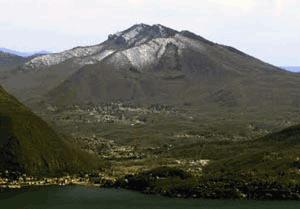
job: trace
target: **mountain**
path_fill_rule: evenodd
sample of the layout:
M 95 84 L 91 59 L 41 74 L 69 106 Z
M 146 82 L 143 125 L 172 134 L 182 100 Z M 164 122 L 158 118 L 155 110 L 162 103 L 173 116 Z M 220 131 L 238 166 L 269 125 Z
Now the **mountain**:
M 25 67 L 27 69 L 38 69 L 47 68 L 47 67 L 60 64 L 64 62 L 71 61 L 75 65 L 83 66 L 98 63 L 110 55 L 115 53 L 115 52 L 124 50 L 140 45 L 157 38 L 167 38 L 176 34 L 176 31 L 162 26 L 158 25 L 151 26 L 143 24 L 138 24 L 140 25 L 135 25 L 128 29 L 122 32 L 117 33 L 109 36 L 107 41 L 97 45 L 84 47 L 77 47 L 73 49 L 65 51 L 61 53 L 51 54 L 35 58 L 26 64 Z
M 231 47 L 213 43 L 188 31 L 179 32 L 160 25 L 149 26 L 145 25 L 136 25 L 129 29 L 111 36 L 105 43 L 105 51 L 100 53 L 101 59 L 89 62 L 90 56 L 86 56 L 82 59 L 74 60 L 83 66 L 69 77 L 61 84 L 47 94 L 49 101 L 55 104 L 69 104 L 91 102 L 95 104 L 99 103 L 115 101 L 131 102 L 141 104 L 151 104 L 156 103 L 178 105 L 186 104 L 208 106 L 242 108 L 268 107 L 274 103 L 279 105 L 299 105 L 299 98 L 294 96 L 299 83 L 300 77 L 284 72 L 280 69 L 245 54 Z M 42 58 L 36 58 L 29 63 L 35 63 Z
M 59 53 L 35 57 L 26 63 L 14 73 L 1 81 L 6 88 L 20 99 L 29 103 L 35 99 L 42 100 L 55 105 L 63 105 L 91 103 L 96 104 L 119 101 L 140 104 L 168 104 L 178 106 L 186 105 L 199 107 L 204 111 L 228 108 L 244 112 L 261 111 L 267 114 L 288 108 L 290 110 L 298 108 L 300 104 L 299 94 L 300 76 L 290 73 L 252 57 L 234 48 L 214 43 L 188 31 L 177 31 L 161 25 L 152 25 L 138 24 L 124 31 L 109 36 L 105 42 L 93 46 L 79 47 Z
M 22 57 L 28 57 L 40 55 L 49 54 L 49 52 L 47 51 L 42 51 L 26 52 L 22 52 L 18 51 L 5 48 L 0 48 L 0 51 L 3 52 L 16 55 Z
M 54 175 L 61 174 L 64 172 L 71 173 L 83 170 L 87 171 L 93 168 L 94 159 L 87 154 L 81 151 L 61 138 L 45 122 L 35 115 L 26 107 L 21 104 L 13 97 L 8 94 L 0 87 L 0 171 L 5 171 L 6 170 L 35 175 Z
M 128 42 L 124 39 L 116 37 L 117 34 L 113 35 L 110 35 L 107 41 L 97 45 L 84 47 L 79 47 L 59 53 L 55 53 L 34 58 L 28 62 L 21 68 L 15 71 L 10 75 L 5 76 L 5 79 L 0 80 L 7 89 L 16 96 L 23 101 L 46 94 L 49 91 L 60 84 L 75 72 L 84 66 L 101 62 L 104 58 L 117 51 L 131 47 L 135 43 Z M 134 33 L 135 29 L 140 30 L 143 34 L 138 38 L 141 42 L 161 36 L 167 36 L 167 34 L 160 34 L 159 26 L 153 27 L 142 24 L 141 25 L 137 25 L 123 32 L 129 35 L 127 38 Z M 43 88 L 39 87 L 43 86 Z
M 0 77 L 0 82 L 12 94 L 23 101 L 61 133 L 74 136 L 74 143 L 109 160 L 110 166 L 109 173 L 113 173 L 125 183 L 125 189 L 141 185 L 144 192 L 153 192 L 190 197 L 241 197 L 254 198 L 280 194 L 285 199 L 299 193 L 299 159 L 298 126 L 270 135 L 269 133 L 300 122 L 299 110 L 300 104 L 300 74 L 289 72 L 259 60 L 232 47 L 214 43 L 188 31 L 177 31 L 161 25 L 152 25 L 138 24 L 124 31 L 110 35 L 106 41 L 98 45 L 74 48 L 63 52 L 34 57 Z M 71 169 L 64 162 L 74 162 L 69 146 L 42 121 L 11 97 L 4 93 L 7 102 L 1 103 L 0 113 L 4 111 L 2 130 L 4 136 L 13 136 L 19 140 L 6 146 L 0 159 L 5 159 L 1 166 L 45 173 Z M 85 160 L 78 156 L 78 164 L 71 167 L 91 165 Z M 31 137 L 29 145 L 23 136 Z M 157 168 L 159 165 L 173 168 Z M 37 139 L 43 135 L 43 142 Z M 33 165 L 25 162 L 37 162 Z M 14 106 L 11 101 L 20 105 Z M 20 111 L 20 106 L 26 110 Z
M 289 66 L 285 67 L 282 67 L 282 68 L 292 72 L 300 72 L 300 66 Z

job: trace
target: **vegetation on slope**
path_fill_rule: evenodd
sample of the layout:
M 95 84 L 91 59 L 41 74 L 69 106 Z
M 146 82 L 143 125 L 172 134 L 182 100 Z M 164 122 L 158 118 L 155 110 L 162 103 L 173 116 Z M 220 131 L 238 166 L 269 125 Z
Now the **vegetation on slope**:
M 272 179 L 278 181 L 289 181 L 286 183 L 291 183 L 295 182 L 300 183 L 299 169 L 300 157 L 300 126 L 294 126 L 279 132 L 268 135 L 260 139 L 247 143 L 247 149 L 241 152 L 237 150 L 235 154 L 223 159 L 221 159 L 213 163 L 206 168 L 206 172 L 211 174 L 234 173 L 254 175 Z
M 20 103 L 14 98 L 6 93 L 1 87 L 0 89 L 0 171 L 8 170 L 35 175 L 55 175 L 65 173 L 72 173 L 82 171 L 88 171 L 94 168 L 96 160 L 86 153 L 84 153 L 59 137 L 46 123 L 36 116 L 27 108 Z
M 219 146 L 218 152 L 220 152 L 222 156 L 214 158 L 214 150 L 210 144 L 207 148 L 211 151 L 205 155 L 213 160 L 204 168 L 200 176 L 190 175 L 178 168 L 163 167 L 133 175 L 129 175 L 124 178 L 119 180 L 116 185 L 126 188 L 142 191 L 148 193 L 158 193 L 169 196 L 186 197 L 225 198 L 271 199 L 300 199 L 300 126 L 295 126 L 277 133 L 271 134 L 257 140 L 245 142 L 231 142 L 231 145 Z M 187 148 L 185 152 L 190 152 Z

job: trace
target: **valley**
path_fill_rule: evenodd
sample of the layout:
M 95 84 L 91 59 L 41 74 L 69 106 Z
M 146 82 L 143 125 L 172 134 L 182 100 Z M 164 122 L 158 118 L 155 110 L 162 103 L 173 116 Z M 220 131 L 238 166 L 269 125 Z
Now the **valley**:
M 34 185 L 61 185 L 78 184 L 131 189 L 149 194 L 158 194 L 171 197 L 200 198 L 273 199 L 288 199 L 299 200 L 300 170 L 299 166 L 300 76 L 264 62 L 232 47 L 212 42 L 189 31 L 179 31 L 160 25 L 137 24 L 125 30 L 111 35 L 102 43 L 91 46 L 77 47 L 62 52 L 23 58 L 8 54 L 0 54 L 0 80 L 1 84 L 0 95 L 0 157 L 1 185 L 5 188 L 16 188 Z
M 122 183 L 122 179 L 138 177 L 146 172 L 154 172 L 159 168 L 172 168 L 184 171 L 191 175 L 190 179 L 183 181 L 190 182 L 190 190 L 195 185 L 202 184 L 197 182 L 207 183 L 206 178 L 212 178 L 211 181 L 221 185 L 221 192 L 229 179 L 237 179 L 235 184 L 242 185 L 244 181 L 258 184 L 262 180 L 268 188 L 257 185 L 258 191 L 240 196 L 234 198 L 255 198 L 259 191 L 262 199 L 275 198 L 274 194 L 262 194 L 264 190 L 268 190 L 275 186 L 274 191 L 278 190 L 283 180 L 296 185 L 299 180 L 299 168 L 289 168 L 289 162 L 297 162 L 298 143 L 291 147 L 283 141 L 276 144 L 261 139 L 267 135 L 297 123 L 297 118 L 288 114 L 284 117 L 269 117 L 261 116 L 264 122 L 254 123 L 259 120 L 259 115 L 249 115 L 247 120 L 245 115 L 241 116 L 230 112 L 231 120 L 227 112 L 217 116 L 213 114 L 192 114 L 196 112 L 192 107 L 179 108 L 168 106 L 153 105 L 148 107 L 143 107 L 130 104 L 114 103 L 95 107 L 87 104 L 86 108 L 75 106 L 65 111 L 61 111 L 56 107 L 47 108 L 51 113 L 46 113 L 43 117 L 54 125 L 55 129 L 64 134 L 71 133 L 75 143 L 86 151 L 97 155 L 102 159 L 108 162 L 107 166 L 102 172 L 110 181 L 105 181 L 105 185 L 113 185 L 141 191 L 148 193 L 161 193 L 167 195 L 210 197 L 195 191 L 191 193 L 186 193 L 177 177 L 170 177 L 174 187 L 169 188 L 168 183 L 163 187 L 159 186 L 163 180 L 162 177 L 158 184 L 149 180 L 148 190 L 137 185 L 141 183 L 134 181 L 134 188 Z M 230 168 L 223 165 L 226 159 L 233 162 L 244 163 L 249 159 L 254 159 L 252 153 L 257 153 L 258 158 L 263 152 L 263 158 L 268 160 L 269 168 L 264 168 L 266 162 L 262 162 L 262 167 L 252 168 L 252 163 L 239 170 L 241 165 Z M 277 194 L 276 199 L 297 198 L 297 187 L 296 190 L 281 196 Z M 289 158 L 294 153 L 293 159 L 278 157 L 289 151 Z M 281 142 L 286 149 L 286 151 L 279 149 Z M 277 167 L 285 161 L 287 167 Z M 286 176 L 278 176 L 277 172 L 284 172 Z M 218 180 L 218 174 L 228 179 Z M 208 189 L 205 194 L 214 193 Z M 74 132 L 71 127 L 79 127 Z M 219 196 L 226 197 L 219 193 L 215 198 Z M 278 171 L 272 171 L 275 167 Z M 278 186 L 272 183 L 278 182 Z M 212 185 L 205 185 L 209 188 Z

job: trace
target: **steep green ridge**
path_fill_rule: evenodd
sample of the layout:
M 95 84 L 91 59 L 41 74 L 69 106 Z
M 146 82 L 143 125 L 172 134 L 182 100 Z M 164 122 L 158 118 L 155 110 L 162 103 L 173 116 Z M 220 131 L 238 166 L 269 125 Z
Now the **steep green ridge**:
M 46 123 L 36 116 L 27 108 L 20 103 L 14 98 L 8 94 L 0 86 L 0 169 L 2 171 L 7 170 L 36 175 L 52 175 L 61 174 L 64 172 L 69 173 L 78 172 L 83 170 L 88 171 L 94 167 L 96 162 L 92 157 L 72 146 L 59 137 Z

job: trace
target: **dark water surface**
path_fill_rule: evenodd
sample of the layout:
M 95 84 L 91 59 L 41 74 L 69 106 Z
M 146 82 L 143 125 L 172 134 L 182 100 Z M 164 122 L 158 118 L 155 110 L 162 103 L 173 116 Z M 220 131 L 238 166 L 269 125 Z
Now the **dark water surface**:
M 43 187 L 21 191 L 20 189 L 13 192 L 0 193 L 0 209 L 300 209 L 300 201 L 250 201 L 228 200 L 217 200 L 183 199 L 173 199 L 159 196 L 145 195 L 138 193 L 124 190 L 106 189 L 92 187 L 70 186 L 64 187 Z

